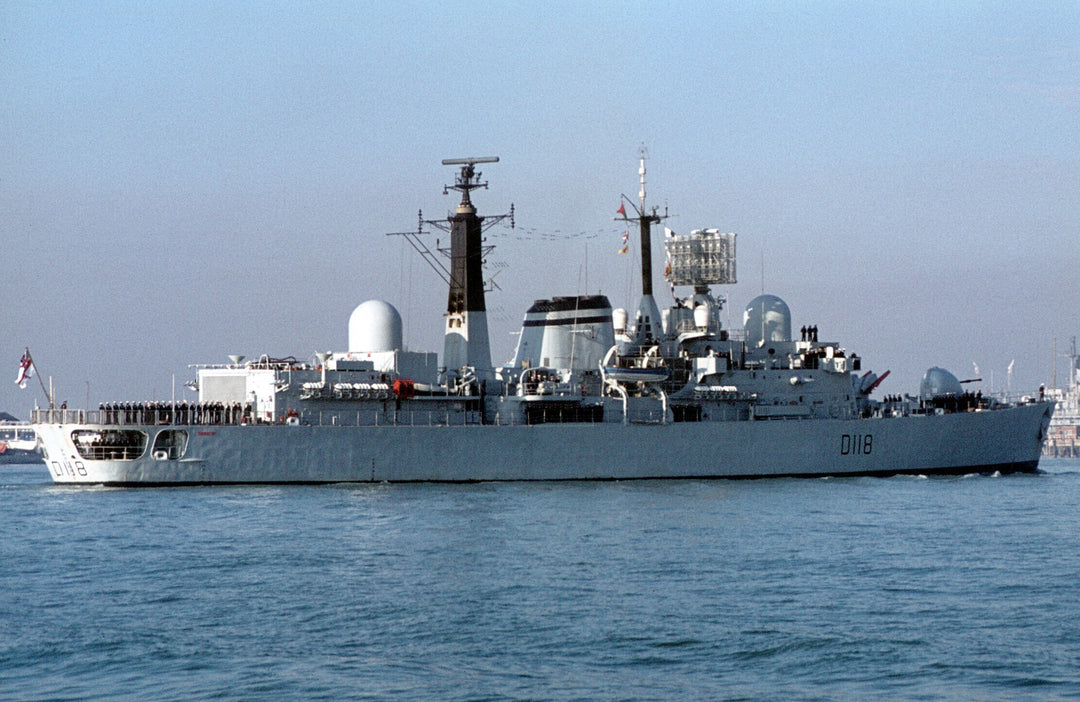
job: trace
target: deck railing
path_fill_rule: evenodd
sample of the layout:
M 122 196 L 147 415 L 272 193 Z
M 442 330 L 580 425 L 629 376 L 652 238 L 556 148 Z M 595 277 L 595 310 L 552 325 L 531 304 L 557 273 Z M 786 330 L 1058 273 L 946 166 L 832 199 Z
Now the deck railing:
M 118 413 L 114 410 L 53 409 L 34 409 L 30 421 L 35 424 L 100 425 L 119 427 L 169 426 L 186 427 L 242 425 L 257 426 L 280 425 L 325 426 L 454 426 L 479 425 L 483 423 L 482 413 L 477 410 L 458 410 L 446 408 L 426 410 L 381 410 L 305 411 L 282 416 L 272 421 L 258 419 L 249 421 L 243 414 L 174 412 L 170 411 L 148 414 L 144 412 Z

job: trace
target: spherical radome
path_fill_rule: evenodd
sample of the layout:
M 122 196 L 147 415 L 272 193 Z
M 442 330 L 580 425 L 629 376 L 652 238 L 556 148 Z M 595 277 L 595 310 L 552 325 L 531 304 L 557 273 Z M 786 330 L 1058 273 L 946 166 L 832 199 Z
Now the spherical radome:
M 400 314 L 390 303 L 379 300 L 370 300 L 362 303 L 354 309 L 349 319 L 348 350 L 355 353 L 372 353 L 398 350 L 402 348 L 402 320 Z
M 768 342 L 786 342 L 791 340 L 791 315 L 788 305 L 780 298 L 774 295 L 764 294 L 753 299 L 747 306 L 744 313 L 744 326 L 747 337 L 747 343 L 752 347 L 761 346 Z

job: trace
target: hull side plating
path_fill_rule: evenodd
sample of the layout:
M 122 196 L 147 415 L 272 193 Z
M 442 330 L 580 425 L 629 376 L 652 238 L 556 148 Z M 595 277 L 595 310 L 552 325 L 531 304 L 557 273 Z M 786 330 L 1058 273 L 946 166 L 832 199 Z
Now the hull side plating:
M 743 478 L 1035 471 L 1051 408 L 1044 402 L 1002 410 L 867 420 L 772 421 L 676 423 L 663 425 L 567 424 L 501 427 L 467 426 L 381 427 L 283 426 L 267 425 L 195 427 L 182 459 L 158 459 L 148 451 L 135 460 L 92 460 L 79 457 L 67 425 L 38 425 L 55 482 L 136 485 L 231 483 L 436 482 L 704 478 Z M 162 426 L 141 427 L 153 437 Z

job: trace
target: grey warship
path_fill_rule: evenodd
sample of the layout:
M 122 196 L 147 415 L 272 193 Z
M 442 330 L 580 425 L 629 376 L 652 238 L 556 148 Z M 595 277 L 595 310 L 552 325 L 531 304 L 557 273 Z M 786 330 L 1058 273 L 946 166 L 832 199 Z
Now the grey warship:
M 736 282 L 736 236 L 710 227 L 664 237 L 664 280 L 686 294 L 661 313 L 653 294 L 652 230 L 663 218 L 646 203 L 644 157 L 639 164 L 639 199 L 622 198 L 621 218 L 640 232 L 641 296 L 635 309 L 613 308 L 606 295 L 567 295 L 538 299 L 525 313 L 513 359 L 498 368 L 491 361 L 484 287 L 485 228 L 507 216 L 481 217 L 472 201 L 471 192 L 487 186 L 476 166 L 499 161 L 493 157 L 444 160 L 458 169 L 451 189 L 461 193 L 461 201 L 446 219 L 425 222 L 450 232 L 448 264 L 426 247 L 421 228 L 404 236 L 449 283 L 443 355 L 404 350 L 401 315 L 390 303 L 376 299 L 360 304 L 349 319 L 347 351 L 318 353 L 309 359 L 232 356 L 229 364 L 197 366 L 197 403 L 115 403 L 80 410 L 36 409 L 33 420 L 53 481 L 66 484 L 151 485 L 432 481 L 436 482 L 800 477 L 1036 472 L 1054 403 L 1040 399 L 1006 402 L 971 394 L 946 369 L 929 368 L 916 394 L 872 396 L 882 379 L 858 355 L 806 325 L 794 334 L 789 306 L 778 297 L 763 294 L 746 304 L 741 330 L 722 327 L 719 313 L 726 301 L 711 288 Z

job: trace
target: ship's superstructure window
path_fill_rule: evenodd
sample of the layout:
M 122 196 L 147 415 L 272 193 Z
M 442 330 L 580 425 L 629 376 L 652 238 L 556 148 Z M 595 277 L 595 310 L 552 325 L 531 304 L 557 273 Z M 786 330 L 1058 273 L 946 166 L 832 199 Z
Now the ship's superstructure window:
M 143 455 L 149 438 L 145 432 L 137 430 L 74 430 L 71 435 L 72 440 L 76 449 L 82 458 L 92 460 L 135 460 Z
M 182 430 L 164 430 L 158 433 L 153 445 L 151 455 L 158 460 L 177 460 L 182 457 L 186 449 L 188 438 L 187 432 Z

